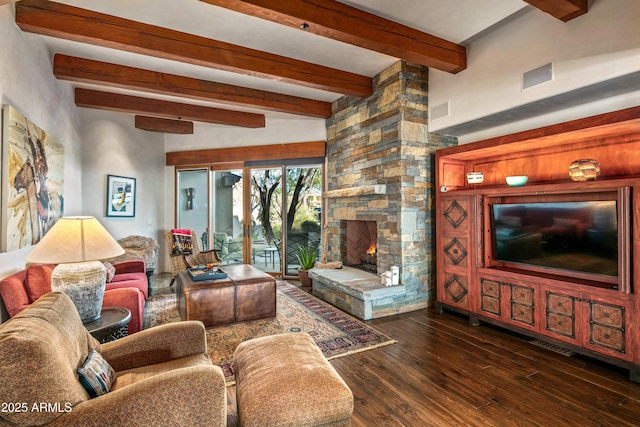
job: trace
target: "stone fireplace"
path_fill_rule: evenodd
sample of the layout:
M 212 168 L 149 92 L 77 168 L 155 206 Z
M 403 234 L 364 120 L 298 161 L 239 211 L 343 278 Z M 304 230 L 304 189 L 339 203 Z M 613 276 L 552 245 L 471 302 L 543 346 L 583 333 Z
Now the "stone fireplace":
M 351 220 L 346 220 L 345 247 L 345 254 L 344 265 L 353 266 L 377 275 L 377 222 L 373 221 Z
M 324 193 L 326 221 L 323 231 L 323 261 L 339 261 L 349 266 L 353 260 L 348 242 L 350 227 L 359 222 L 375 224 L 376 261 L 378 275 L 396 265 L 400 267 L 400 288 L 384 296 L 378 310 L 373 309 L 372 318 L 428 307 L 433 301 L 435 292 L 434 191 L 434 153 L 436 149 L 456 144 L 456 139 L 429 134 L 427 127 L 427 102 L 428 72 L 427 68 L 400 61 L 374 77 L 374 94 L 367 99 L 343 97 L 333 103 L 333 116 L 327 120 L 327 189 Z M 318 295 L 332 303 L 349 301 L 352 296 L 344 286 L 338 285 L 335 296 Z M 380 288 L 380 278 L 371 273 L 372 280 L 365 293 L 370 292 L 374 285 Z M 358 273 L 357 283 L 363 283 Z M 367 232 L 374 232 L 372 226 Z

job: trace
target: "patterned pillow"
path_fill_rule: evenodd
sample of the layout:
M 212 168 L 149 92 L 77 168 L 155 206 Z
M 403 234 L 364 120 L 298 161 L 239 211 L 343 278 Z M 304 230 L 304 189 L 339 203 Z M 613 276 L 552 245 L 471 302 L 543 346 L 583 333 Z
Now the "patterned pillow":
M 106 270 L 106 282 L 108 283 L 112 282 L 113 279 L 116 273 L 116 268 L 109 262 L 103 262 Z
M 184 255 L 191 254 L 193 250 L 192 247 L 191 235 L 191 231 L 186 229 L 175 229 L 171 231 L 173 239 L 172 251 L 172 255 Z
M 95 350 L 91 350 L 83 364 L 78 370 L 79 380 L 81 384 L 92 398 L 108 393 L 116 377 L 115 371 L 101 355 Z

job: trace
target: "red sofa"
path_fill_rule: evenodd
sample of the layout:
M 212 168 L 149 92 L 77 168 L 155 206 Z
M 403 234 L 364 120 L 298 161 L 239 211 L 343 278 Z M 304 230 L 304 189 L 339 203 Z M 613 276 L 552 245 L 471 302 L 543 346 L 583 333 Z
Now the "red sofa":
M 131 312 L 131 320 L 128 325 L 128 333 L 132 334 L 142 330 L 145 302 L 148 296 L 148 286 L 145 263 L 141 260 L 135 260 L 114 264 L 116 272 L 112 280 L 106 284 L 106 289 L 104 294 L 103 307 L 110 306 L 118 306 L 128 308 Z M 0 281 L 0 295 L 11 318 L 35 301 L 41 296 L 51 291 L 51 273 L 55 265 L 32 265 L 27 268 L 5 278 Z

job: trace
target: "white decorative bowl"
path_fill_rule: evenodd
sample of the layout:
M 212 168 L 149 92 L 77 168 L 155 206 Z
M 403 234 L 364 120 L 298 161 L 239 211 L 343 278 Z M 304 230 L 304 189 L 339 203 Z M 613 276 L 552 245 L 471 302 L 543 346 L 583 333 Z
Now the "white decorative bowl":
M 509 186 L 522 186 L 526 184 L 528 180 L 528 176 L 506 176 L 506 181 Z

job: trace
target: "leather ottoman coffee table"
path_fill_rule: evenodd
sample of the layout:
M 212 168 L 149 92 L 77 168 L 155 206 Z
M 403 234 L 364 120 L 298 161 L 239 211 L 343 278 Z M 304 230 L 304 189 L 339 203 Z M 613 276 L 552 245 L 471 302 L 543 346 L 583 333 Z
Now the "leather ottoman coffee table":
M 177 273 L 177 306 L 182 320 L 200 320 L 208 327 L 216 326 L 271 317 L 276 317 L 276 282 L 273 277 L 247 264 L 223 266 L 223 270 L 227 273 L 227 278 L 214 280 L 198 281 L 193 281 L 188 271 Z

